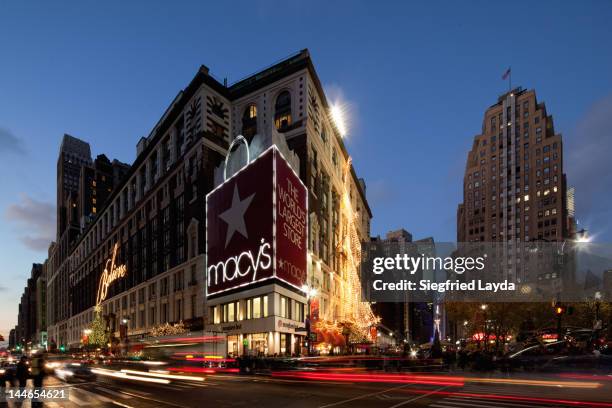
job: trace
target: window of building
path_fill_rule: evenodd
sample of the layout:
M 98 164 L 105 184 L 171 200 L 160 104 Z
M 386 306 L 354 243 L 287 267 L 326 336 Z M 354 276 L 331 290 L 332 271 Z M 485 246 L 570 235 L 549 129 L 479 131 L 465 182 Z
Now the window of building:
M 264 296 L 247 299 L 246 304 L 247 311 L 246 316 L 247 319 L 255 319 L 268 316 L 268 296 L 264 294 Z
M 222 305 L 222 322 L 226 323 L 227 322 L 232 322 L 237 321 L 238 313 L 238 302 L 231 302 Z
M 281 317 L 287 318 L 291 318 L 291 299 L 287 297 L 281 295 L 280 298 L 280 308 L 279 312 Z
M 246 137 L 249 141 L 257 132 L 257 108 L 255 104 L 250 104 L 245 110 L 242 117 L 242 135 Z
M 197 282 L 196 268 L 196 264 L 192 264 L 190 268 L 190 280 L 189 284 L 191 285 L 195 285 Z
M 175 321 L 181 321 L 183 318 L 183 304 L 182 299 L 178 299 L 176 300 L 175 315 Z
M 179 291 L 183 289 L 184 285 L 184 272 L 185 271 L 181 270 L 174 274 L 174 292 Z
M 168 294 L 168 278 L 166 277 L 164 277 L 160 282 L 161 287 L 160 292 L 160 296 L 167 296 Z
M 295 303 L 295 307 L 293 308 L 293 312 L 292 319 L 296 321 L 303 322 L 304 320 L 305 313 L 305 309 L 304 304 L 296 301 Z
M 196 296 L 195 294 L 191 296 L 191 316 L 190 316 L 192 319 L 196 317 L 197 313 L 197 294 Z
M 211 313 L 213 317 L 213 322 L 214 324 L 218 324 L 221 323 L 221 319 L 220 306 L 216 305 L 218 306 L 211 307 L 212 311 Z
M 168 310 L 168 304 L 166 303 L 162 303 L 161 306 L 161 310 L 160 323 L 167 323 L 169 319 L 168 320 L 169 315 Z
M 225 136 L 225 130 L 224 126 L 221 125 L 216 123 L 217 122 L 212 122 L 212 133 L 216 136 L 220 138 L 224 138 Z
M 156 282 L 154 282 L 149 285 L 149 300 L 151 300 L 155 299 L 156 295 Z
M 292 123 L 291 100 L 291 94 L 287 91 L 282 91 L 278 96 L 276 100 L 275 107 L 275 114 L 274 118 L 275 122 L 275 125 L 278 130 L 286 130 Z
M 257 298 L 252 299 L 252 308 L 251 306 L 252 313 L 252 317 L 255 318 L 260 318 L 261 316 L 261 300 L 259 297 Z

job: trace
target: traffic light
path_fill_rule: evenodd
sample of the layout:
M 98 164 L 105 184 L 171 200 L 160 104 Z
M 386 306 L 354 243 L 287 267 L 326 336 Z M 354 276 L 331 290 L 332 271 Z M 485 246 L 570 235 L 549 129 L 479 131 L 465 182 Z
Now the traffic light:
M 62 344 L 63 345 L 60 345 L 59 349 L 62 353 L 63 352 L 65 351 L 65 346 Z
M 560 316 L 564 314 L 565 314 L 566 310 L 567 309 L 563 306 L 559 304 L 556 304 L 554 308 L 555 315 Z

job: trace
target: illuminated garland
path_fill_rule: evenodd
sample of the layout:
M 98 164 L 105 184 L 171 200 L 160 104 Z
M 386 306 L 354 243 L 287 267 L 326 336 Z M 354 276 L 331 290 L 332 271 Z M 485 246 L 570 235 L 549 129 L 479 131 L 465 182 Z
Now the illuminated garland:
M 361 240 L 355 223 L 359 222 L 358 214 L 353 212 L 350 197 L 350 181 L 351 159 L 349 158 L 344 168 L 343 175 L 343 188 L 340 206 L 341 223 L 340 228 L 340 238 L 336 250 L 339 259 L 340 291 L 340 298 L 332 297 L 333 301 L 339 302 L 339 323 L 334 323 L 335 327 L 340 328 L 340 332 L 349 333 L 349 342 L 353 343 L 370 341 L 370 328 L 378 324 L 381 319 L 373 314 L 370 303 L 361 301 L 361 283 L 358 273 L 361 261 Z
M 158 325 L 152 328 L 150 332 L 150 336 L 155 337 L 159 337 L 171 335 L 176 335 L 185 333 L 187 330 L 184 325 L 182 321 L 179 322 L 172 325 L 168 323 Z

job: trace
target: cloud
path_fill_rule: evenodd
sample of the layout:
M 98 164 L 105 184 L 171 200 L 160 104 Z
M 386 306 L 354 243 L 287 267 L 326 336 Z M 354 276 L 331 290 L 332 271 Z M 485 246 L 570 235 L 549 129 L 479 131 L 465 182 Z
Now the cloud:
M 19 226 L 20 236 L 17 238 L 27 247 L 35 251 L 45 251 L 55 236 L 55 208 L 53 204 L 35 199 L 26 194 L 22 194 L 19 203 L 9 205 L 5 213 L 5 218 L 10 222 Z
M 19 238 L 22 243 L 28 248 L 35 251 L 47 251 L 50 243 L 53 239 L 53 237 L 49 238 L 50 237 L 41 237 L 23 236 Z
M 566 147 L 565 167 L 568 178 L 568 185 L 576 187 L 576 213 L 582 227 L 587 228 L 590 234 L 597 235 L 606 234 L 608 239 L 612 238 L 612 213 L 609 206 L 612 196 L 612 173 L 610 169 L 610 153 L 612 149 L 612 94 L 594 103 L 576 126 L 575 130 L 567 140 Z
M 25 148 L 21 139 L 16 136 L 9 130 L 5 128 L 0 127 L 0 154 L 5 153 L 14 153 L 22 155 L 26 152 Z

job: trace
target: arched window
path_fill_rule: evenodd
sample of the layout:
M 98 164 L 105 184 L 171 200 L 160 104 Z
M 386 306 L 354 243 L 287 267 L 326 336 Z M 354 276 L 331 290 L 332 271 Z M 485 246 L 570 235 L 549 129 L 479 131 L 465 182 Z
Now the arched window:
M 275 107 L 275 114 L 274 119 L 276 128 L 280 131 L 287 130 L 292 123 L 291 106 L 291 94 L 287 91 L 282 91 L 278 96 L 276 100 Z
M 242 121 L 242 135 L 246 137 L 249 142 L 252 138 L 257 132 L 257 108 L 255 104 L 250 104 L 245 110 L 243 114 Z

